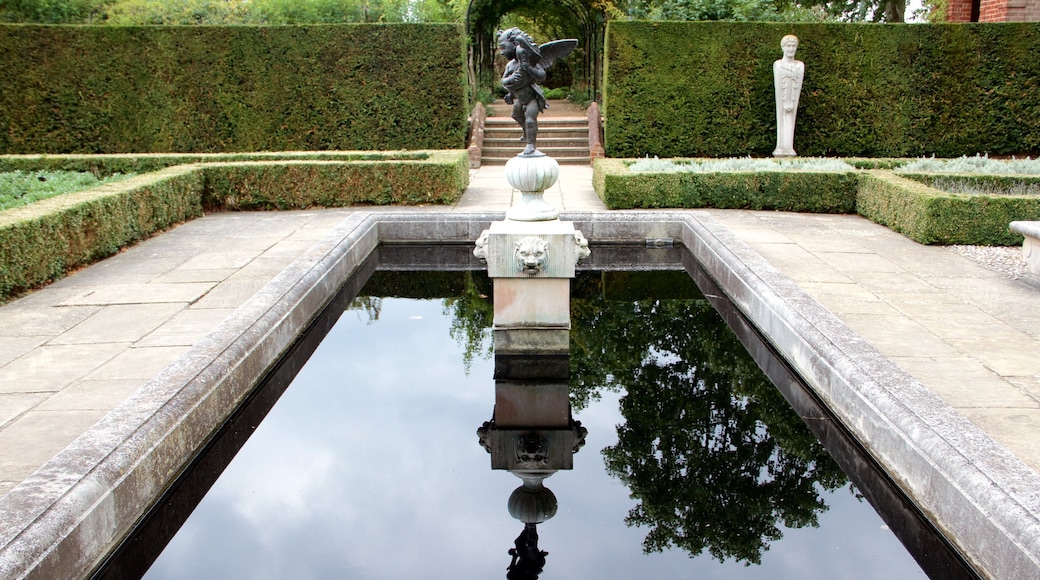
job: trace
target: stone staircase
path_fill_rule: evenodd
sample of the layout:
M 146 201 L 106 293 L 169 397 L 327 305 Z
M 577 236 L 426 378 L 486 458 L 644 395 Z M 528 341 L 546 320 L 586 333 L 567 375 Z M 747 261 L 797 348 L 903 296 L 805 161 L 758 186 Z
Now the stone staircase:
M 589 123 L 587 117 L 559 117 L 543 116 L 538 119 L 537 149 L 552 157 L 560 164 L 590 164 Z M 494 116 L 486 118 L 481 153 L 481 165 L 504 165 L 508 160 L 521 152 L 525 145 L 520 140 L 522 133 L 519 125 L 509 116 Z

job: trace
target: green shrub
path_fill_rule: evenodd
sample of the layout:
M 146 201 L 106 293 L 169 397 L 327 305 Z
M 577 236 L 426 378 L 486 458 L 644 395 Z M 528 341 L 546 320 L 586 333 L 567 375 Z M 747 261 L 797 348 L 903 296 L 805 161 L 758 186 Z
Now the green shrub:
M 547 89 L 543 92 L 546 99 L 565 99 L 569 98 L 570 94 L 570 89 L 562 87 Z
M 1019 159 L 1015 158 L 1003 160 L 999 159 L 992 159 L 985 155 L 965 156 L 954 159 L 938 159 L 934 157 L 914 160 L 907 162 L 899 167 L 901 172 L 929 173 L 974 173 L 1020 175 L 1040 175 L 1040 159 L 1033 159 L 1029 158 Z
M 604 87 L 605 146 L 608 157 L 711 157 L 769 155 L 775 146 L 775 109 L 772 63 L 780 57 L 779 39 L 791 33 L 801 38 L 797 58 L 806 64 L 795 136 L 795 148 L 804 156 L 900 157 L 930 155 L 949 157 L 986 152 L 997 154 L 1032 154 L 1040 151 L 1040 51 L 1040 23 L 904 26 L 832 23 L 641 22 L 612 20 L 608 25 Z
M 10 172 L 0 172 L 0 211 L 29 204 L 47 198 L 70 193 L 127 177 L 126 175 L 115 174 L 109 177 L 99 179 L 95 174 L 86 172 L 52 171 L 14 171 Z
M 468 154 L 464 151 L 419 152 L 359 155 L 381 159 L 319 160 L 328 154 L 289 154 L 290 160 L 275 160 L 273 154 L 260 154 L 253 157 L 270 159 L 180 165 L 74 193 L 62 195 L 0 213 L 0 300 L 64 275 L 68 271 L 114 253 L 120 248 L 173 224 L 200 216 L 206 203 L 213 210 L 236 209 L 279 209 L 360 204 L 406 204 L 453 203 L 461 196 L 468 183 Z M 17 163 L 33 171 L 32 160 L 42 165 L 80 165 L 104 167 L 134 163 L 125 156 L 89 160 L 83 156 L 18 156 Z M 0 158 L 1 165 L 12 158 Z
M 644 160 L 598 159 L 594 162 L 593 183 L 598 195 L 610 209 L 647 208 L 692 208 L 759 209 L 829 213 L 858 213 L 924 244 L 1013 245 L 1022 243 L 1022 237 L 1007 230 L 1011 220 L 1040 220 L 1040 196 L 1034 188 L 1040 185 L 1040 176 L 894 174 L 891 170 L 848 172 L 745 171 L 704 173 L 686 172 L 633 173 L 630 167 Z M 958 182 L 961 189 L 975 188 L 983 193 L 944 192 L 936 188 L 943 180 Z M 882 165 L 900 166 L 903 160 L 882 160 Z M 703 164 L 707 167 L 726 165 L 716 160 Z M 658 167 L 669 170 L 663 160 L 656 160 Z M 690 166 L 692 160 L 679 160 Z
M 355 24 L 351 25 L 141 27 L 0 25 L 0 146 L 0 153 L 124 153 L 456 149 L 465 147 L 467 108 L 462 29 L 452 24 Z
M 636 161 L 627 165 L 631 173 L 662 173 L 683 172 L 706 173 L 716 172 L 767 171 L 830 171 L 845 172 L 854 171 L 855 167 L 839 159 L 825 158 L 803 158 L 799 157 L 782 159 L 756 158 L 745 157 L 741 158 L 707 159 L 660 159 L 656 157 Z
M 896 174 L 914 180 L 944 192 L 977 195 L 1040 196 L 1040 176 L 957 174 L 939 174 L 906 173 L 900 170 Z
M 190 167 L 178 167 L 117 182 L 88 190 L 47 199 L 28 206 L 0 212 L 0 247 L 4 248 L 3 259 L 0 263 L 0 300 L 14 293 L 63 276 L 69 270 L 114 253 L 121 247 L 178 222 L 201 216 L 202 175 Z
M 709 207 L 729 209 L 759 209 L 827 213 L 852 213 L 855 209 L 857 177 L 854 172 L 751 171 L 702 173 L 684 172 L 656 173 L 634 173 L 630 171 L 625 160 L 609 159 L 597 159 L 595 163 L 594 186 L 609 209 L 642 208 L 688 208 Z
M 316 161 L 401 160 L 427 160 L 432 154 L 427 151 L 353 151 L 297 152 L 284 152 L 234 153 L 212 154 L 188 154 L 168 153 L 164 154 L 62 155 L 0 155 L 0 172 L 23 171 L 55 171 L 88 172 L 100 178 L 116 174 L 145 173 L 177 165 L 198 163 L 256 161 L 289 160 L 295 159 Z
M 858 213 L 924 244 L 1015 245 L 1022 243 L 1022 236 L 1009 231 L 1008 225 L 1011 221 L 1040 219 L 1040 196 L 992 195 L 969 195 L 943 192 L 917 181 L 886 172 L 862 174 L 856 209 Z
M 208 207 L 239 210 L 256 209 L 295 209 L 313 207 L 338 207 L 356 205 L 390 205 L 450 204 L 458 201 L 468 182 L 468 157 L 443 155 L 427 161 L 383 161 L 327 162 L 295 161 L 226 163 L 205 165 L 203 169 L 206 184 L 203 202 Z

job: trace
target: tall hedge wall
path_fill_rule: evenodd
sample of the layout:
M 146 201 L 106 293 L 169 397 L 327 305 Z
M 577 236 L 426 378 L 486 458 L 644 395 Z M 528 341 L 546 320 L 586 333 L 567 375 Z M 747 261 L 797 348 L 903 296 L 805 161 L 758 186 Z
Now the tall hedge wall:
M 448 24 L 348 24 L 338 25 L 250 27 L 244 26 L 152 27 L 0 26 L 0 153 L 78 153 L 213 152 L 323 150 L 461 149 L 465 147 L 466 119 L 464 36 L 459 26 Z
M 606 153 L 612 157 L 671 157 L 769 155 L 775 146 L 775 112 L 772 63 L 782 56 L 778 41 L 788 33 L 801 39 L 796 58 L 806 64 L 796 127 L 795 147 L 800 155 L 895 157 L 932 155 L 949 157 L 986 152 L 994 154 L 1040 154 L 1040 23 L 917 25 L 678 22 L 611 22 L 608 27 L 604 114 Z

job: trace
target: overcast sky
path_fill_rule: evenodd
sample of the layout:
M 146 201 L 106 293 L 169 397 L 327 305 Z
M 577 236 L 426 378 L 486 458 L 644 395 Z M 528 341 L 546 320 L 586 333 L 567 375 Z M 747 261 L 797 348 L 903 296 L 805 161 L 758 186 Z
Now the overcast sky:
M 523 525 L 509 517 L 505 502 L 520 480 L 508 473 L 490 470 L 490 456 L 479 446 L 474 430 L 491 417 L 494 398 L 491 361 L 476 360 L 468 377 L 463 370 L 461 351 L 448 334 L 449 324 L 438 301 L 387 300 L 375 325 L 352 311 L 344 316 L 149 573 L 148 578 L 350 578 L 373 579 L 420 578 L 504 578 L 510 548 Z M 549 552 L 543 578 L 661 578 L 884 579 L 925 577 L 871 509 L 844 489 L 824 497 L 831 509 L 822 515 L 819 529 L 791 530 L 764 555 L 762 567 L 718 563 L 707 556 L 692 559 L 680 551 L 644 556 L 640 546 L 646 530 L 625 527 L 622 520 L 634 503 L 625 487 L 605 473 L 599 450 L 616 442 L 615 426 L 623 420 L 617 409 L 617 395 L 608 393 L 578 417 L 589 430 L 586 446 L 575 456 L 575 470 L 558 472 L 545 482 L 560 501 L 557 517 L 539 526 L 540 547 Z

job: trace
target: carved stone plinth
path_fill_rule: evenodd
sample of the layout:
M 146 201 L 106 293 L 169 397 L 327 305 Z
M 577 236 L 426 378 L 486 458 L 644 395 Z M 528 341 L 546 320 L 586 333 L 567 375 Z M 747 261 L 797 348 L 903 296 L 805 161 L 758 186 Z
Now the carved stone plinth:
M 581 233 L 575 229 L 573 223 L 560 221 L 520 222 L 508 219 L 500 222 L 493 222 L 490 228 L 482 233 L 476 243 L 475 255 L 487 263 L 489 278 L 574 278 L 576 263 L 589 255 L 588 242 Z
M 510 185 L 521 192 L 521 200 L 507 211 L 507 219 L 527 222 L 556 220 L 560 212 L 543 199 L 544 191 L 556 183 L 559 176 L 559 165 L 554 159 L 538 151 L 531 154 L 521 154 L 509 160 L 505 167 L 506 178 Z

